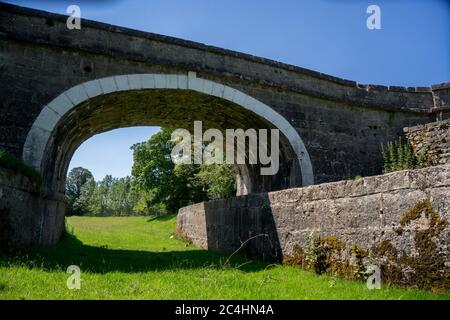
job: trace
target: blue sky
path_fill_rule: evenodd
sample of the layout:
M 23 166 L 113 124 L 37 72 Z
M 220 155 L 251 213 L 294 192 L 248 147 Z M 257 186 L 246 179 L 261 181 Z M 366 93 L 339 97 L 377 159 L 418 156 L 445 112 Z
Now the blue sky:
M 101 180 L 106 174 L 111 174 L 115 177 L 123 177 L 131 174 L 132 160 L 132 152 L 130 148 L 133 144 L 147 140 L 160 129 L 157 127 L 132 127 L 130 128 L 122 128 L 99 134 L 85 141 L 76 151 L 70 162 L 69 169 L 81 166 L 90 170 L 96 180 Z
M 262 0 L 140 0 L 124 1 L 120 0 L 86 1 L 43 0 L 37 1 L 5 1 L 29 7 L 65 14 L 68 4 L 78 4 L 81 8 L 82 17 L 141 30 L 178 37 L 264 57 L 364 83 L 412 86 L 428 86 L 435 83 L 450 81 L 450 0 L 274 0 L 270 1 Z M 139 128 L 115 130 L 111 135 L 105 134 L 92 138 L 80 147 L 70 165 L 82 165 L 92 170 L 96 178 L 100 179 L 107 172 L 117 176 L 129 174 L 131 166 L 131 154 L 128 150 L 133 143 L 147 139 L 154 130 Z M 367 8 L 371 3 L 381 7 L 382 30 L 368 30 L 366 26 Z

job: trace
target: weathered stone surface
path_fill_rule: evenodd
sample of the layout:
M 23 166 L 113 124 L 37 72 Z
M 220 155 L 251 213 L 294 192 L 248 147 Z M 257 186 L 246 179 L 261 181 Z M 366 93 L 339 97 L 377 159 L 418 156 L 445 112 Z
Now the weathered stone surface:
M 442 112 L 442 117 L 448 117 L 448 85 L 441 85 L 431 88 L 418 88 L 414 90 L 396 87 L 390 89 L 382 86 L 364 85 L 301 68 L 257 57 L 183 40 L 83 20 L 83 29 L 74 31 L 66 29 L 66 16 L 1 4 L 0 17 L 0 52 L 2 56 L 0 87 L 1 102 L 0 125 L 0 147 L 6 149 L 17 156 L 22 156 L 24 144 L 29 130 L 43 108 L 65 91 L 86 82 L 114 76 L 115 82 L 93 83 L 86 88 L 78 87 L 67 94 L 69 101 L 56 101 L 55 109 L 65 109 L 72 104 L 78 105 L 87 95 L 101 97 L 116 87 L 120 90 L 157 87 L 164 80 L 164 87 L 210 91 L 212 95 L 222 97 L 229 94 L 224 91 L 224 85 L 250 96 L 249 104 L 256 108 L 262 103 L 268 105 L 294 128 L 302 139 L 311 158 L 316 183 L 352 178 L 357 175 L 372 175 L 381 173 L 382 165 L 379 149 L 380 143 L 395 139 L 402 131 L 403 127 L 428 122 Z M 173 75 L 172 80 L 134 77 L 130 81 L 126 75 L 163 74 Z M 124 120 L 110 124 L 106 129 L 134 125 Z M 168 125 L 165 121 L 154 119 L 154 125 Z M 198 107 L 189 111 L 194 114 L 204 115 Z M 242 102 L 240 93 L 232 97 L 237 103 Z M 197 75 L 188 82 L 187 72 Z M 130 103 L 127 108 L 132 110 L 136 107 Z M 210 80 L 216 84 L 200 80 L 196 78 Z
M 34 244 L 56 244 L 60 239 L 64 230 L 64 226 L 65 204 L 63 199 L 43 199 L 39 186 L 21 173 L 0 167 L 0 251 L 5 251 L 14 250 L 18 248 L 24 248 Z
M 26 246 L 34 242 L 39 236 L 39 226 L 41 207 L 41 201 L 38 192 L 29 178 L 15 172 L 6 169 L 0 168 L 0 250 L 9 250 L 18 246 Z
M 379 144 L 396 139 L 406 127 L 450 117 L 448 84 L 425 88 L 410 88 L 364 85 L 305 69 L 257 57 L 187 41 L 84 20 L 82 30 L 67 30 L 65 16 L 3 4 L 0 8 L 0 97 L 0 146 L 42 171 L 44 183 L 40 203 L 27 192 L 21 193 L 20 184 L 6 187 L 0 205 L 6 226 L 17 227 L 10 235 L 17 242 L 56 243 L 63 230 L 64 204 L 62 200 L 67 166 L 76 148 L 94 134 L 120 127 L 146 125 L 190 128 L 195 120 L 203 120 L 205 128 L 279 128 L 283 132 L 279 175 L 269 178 L 256 175 L 257 168 L 247 166 L 237 167 L 240 178 L 240 193 L 277 190 L 302 184 L 302 172 L 298 167 L 303 142 L 312 162 L 303 166 L 312 166 L 314 182 L 319 183 L 377 174 L 383 170 Z M 394 228 L 404 210 L 420 197 L 428 198 L 441 216 L 448 216 L 448 172 L 446 168 L 443 172 L 414 171 L 321 185 L 266 194 L 257 194 L 202 204 L 180 210 L 180 226 L 195 243 L 207 248 L 232 249 L 240 246 L 242 240 L 257 236 L 248 249 L 254 253 L 264 253 L 267 258 L 278 259 L 293 252 L 295 245 L 307 243 L 311 233 L 324 236 L 333 230 L 347 243 L 353 242 L 361 246 L 379 243 L 380 237 L 389 237 L 395 245 L 407 247 L 408 241 L 396 238 Z M 43 114 L 42 127 L 34 126 L 40 114 L 49 109 L 57 113 Z
M 450 118 L 449 120 L 445 120 L 407 128 L 404 129 L 406 135 L 412 146 L 415 153 L 424 156 L 427 163 L 434 165 L 446 164 L 450 163 Z
M 295 256 L 297 247 L 306 248 L 313 238 L 319 237 L 325 241 L 335 239 L 344 243 L 339 263 L 349 264 L 352 256 L 352 247 L 356 246 L 363 250 L 373 252 L 375 260 L 370 261 L 386 269 L 385 280 L 396 283 L 430 288 L 450 285 L 449 219 L 450 215 L 450 164 L 415 170 L 396 172 L 379 176 L 367 177 L 354 181 L 343 181 L 261 194 L 255 194 L 193 205 L 180 209 L 178 217 L 177 226 L 180 234 L 191 239 L 194 244 L 208 249 L 223 250 L 235 250 L 245 241 L 256 235 L 262 236 L 249 241 L 247 248 L 250 253 L 278 260 Z M 438 276 L 429 279 L 423 274 L 425 266 L 430 260 L 437 261 L 429 272 L 437 272 Z M 428 203 L 435 214 L 420 211 L 411 213 L 420 203 Z M 410 279 L 402 273 L 405 268 L 416 270 L 417 276 Z M 386 256 L 386 246 L 396 251 L 395 257 Z M 234 233 L 220 233 L 224 227 L 233 228 Z M 402 222 L 408 214 L 414 217 L 403 225 Z M 363 263 L 370 263 L 367 257 Z

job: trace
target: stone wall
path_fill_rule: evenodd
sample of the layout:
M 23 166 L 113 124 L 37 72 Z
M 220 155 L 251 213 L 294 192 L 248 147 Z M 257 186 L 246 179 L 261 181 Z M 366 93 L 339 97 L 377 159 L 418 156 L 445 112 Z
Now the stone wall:
M 22 174 L 4 168 L 0 168 L 0 243 L 1 249 L 7 249 L 12 246 L 29 244 L 38 237 L 38 232 L 37 227 L 39 224 L 35 220 L 39 218 L 36 213 L 40 211 L 40 202 L 39 193 L 34 183 L 27 177 Z
M 65 16 L 0 3 L 0 97 L 0 147 L 21 158 L 24 153 L 24 145 L 31 128 L 47 105 L 66 90 L 86 82 L 107 77 L 135 74 L 187 75 L 195 70 L 197 78 L 209 80 L 233 88 L 269 106 L 289 124 L 301 138 L 311 159 L 316 183 L 335 181 L 360 175 L 364 176 L 378 174 L 382 169 L 380 144 L 393 140 L 407 127 L 435 120 L 438 115 L 444 119 L 450 117 L 450 83 L 445 83 L 431 88 L 366 85 L 286 64 L 202 44 L 104 24 L 84 19 L 82 30 L 67 30 Z M 248 115 L 255 119 L 255 113 L 243 114 L 242 109 L 227 108 L 227 113 L 212 100 L 202 106 L 188 106 L 181 97 L 176 101 L 169 101 L 174 92 L 165 91 L 156 99 L 150 99 L 159 105 L 162 117 L 139 111 L 156 109 L 145 106 L 144 90 L 132 90 L 126 98 L 136 97 L 126 104 L 114 105 L 108 103 L 108 91 L 100 88 L 103 94 L 87 101 L 91 105 L 85 108 L 72 101 L 78 112 L 61 120 L 48 145 L 66 147 L 54 153 L 40 149 L 49 158 L 40 167 L 44 182 L 42 212 L 34 213 L 41 216 L 37 226 L 39 230 L 38 243 L 56 243 L 63 230 L 64 205 L 63 201 L 64 181 L 70 158 L 78 145 L 95 133 L 126 126 L 150 125 L 179 127 L 180 122 L 191 125 L 193 120 L 221 122 L 222 118 L 242 120 L 242 124 L 251 126 Z M 268 194 L 261 196 L 218 202 L 218 206 L 228 204 L 240 209 L 242 199 L 261 203 L 266 206 L 262 209 L 256 206 L 248 209 L 248 223 L 257 218 L 262 228 L 275 226 Z M 94 114 L 92 126 L 82 126 L 78 115 L 89 117 Z M 234 238 L 236 242 L 216 243 L 219 248 L 227 243 L 232 247 L 247 237 L 243 233 Z M 19 193 L 6 198 L 0 205 L 9 206 L 19 197 Z M 176 103 L 190 108 L 181 112 L 171 112 Z M 233 226 L 246 215 L 239 215 L 236 221 L 228 221 L 230 206 L 224 219 Z M 25 209 L 9 207 L 8 212 L 16 211 L 24 213 Z M 48 132 L 36 137 L 45 143 Z M 232 239 L 229 228 L 217 232 L 226 232 L 228 239 Z M 121 117 L 120 110 L 126 110 L 129 117 Z M 205 206 L 210 209 L 215 203 L 210 203 Z M 92 113 L 84 113 L 88 108 Z
M 382 173 L 382 161 L 379 144 L 395 139 L 402 132 L 402 128 L 436 120 L 436 111 L 442 112 L 444 118 L 450 116 L 449 93 L 450 84 L 428 87 L 407 87 L 368 85 L 265 59 L 189 41 L 109 25 L 83 19 L 82 30 L 67 30 L 65 16 L 0 3 L 0 55 L 2 59 L 0 85 L 0 147 L 19 157 L 23 155 L 25 141 L 32 125 L 43 108 L 58 95 L 72 87 L 91 80 L 112 76 L 139 73 L 170 74 L 186 74 L 190 71 L 197 71 L 197 77 L 226 85 L 242 92 L 269 106 L 289 122 L 302 139 L 311 158 L 316 183 L 327 182 Z M 111 127 L 96 129 L 103 130 L 129 125 L 147 125 L 153 119 L 152 125 L 161 126 L 167 124 L 149 116 L 138 118 L 134 123 L 126 118 L 111 123 Z M 207 120 L 200 108 L 191 108 L 182 115 L 195 115 L 197 120 Z M 214 119 L 222 112 L 216 105 L 210 105 L 215 110 L 207 114 Z M 139 107 L 138 102 L 127 104 L 127 110 L 132 111 Z M 102 114 L 104 120 L 114 116 L 115 109 Z M 173 124 L 175 112 L 164 118 Z M 99 97 L 98 104 L 107 106 L 107 101 Z M 88 132 L 92 134 L 100 131 L 78 130 L 80 134 Z M 234 113 L 230 119 L 241 118 L 241 113 Z M 170 94 L 161 95 L 161 101 L 166 101 Z M 160 104 L 169 110 L 173 105 Z
M 58 242 L 62 235 L 64 228 L 64 214 L 61 215 L 56 213 L 64 212 L 64 205 L 62 201 L 57 201 L 49 199 L 42 199 L 39 188 L 31 179 L 21 173 L 0 167 L 0 251 L 6 251 L 29 246 L 33 244 L 54 244 Z
M 415 153 L 419 155 L 424 155 L 427 162 L 432 165 L 449 164 L 450 162 L 450 120 L 445 120 L 443 121 L 435 122 L 403 129 L 413 148 Z
M 195 244 L 207 249 L 231 251 L 240 247 L 242 243 L 249 239 L 245 247 L 249 254 L 300 265 L 321 272 L 337 273 L 349 277 L 364 277 L 367 266 L 374 264 L 381 267 L 383 281 L 422 288 L 450 288 L 450 229 L 447 222 L 450 218 L 450 165 L 445 165 L 416 170 L 398 172 L 355 180 L 336 182 L 269 193 L 251 195 L 202 203 L 180 209 L 177 223 L 178 233 Z

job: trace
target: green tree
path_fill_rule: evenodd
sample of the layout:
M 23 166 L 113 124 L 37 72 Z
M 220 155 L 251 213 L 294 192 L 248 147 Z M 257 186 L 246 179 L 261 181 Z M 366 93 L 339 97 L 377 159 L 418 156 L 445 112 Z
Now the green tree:
M 113 178 L 113 182 L 108 192 L 108 206 L 107 211 L 115 215 L 131 215 L 134 213 L 133 209 L 137 202 L 137 194 L 132 190 L 132 186 L 131 177 L 124 177 L 126 178 L 114 179 Z
M 67 195 L 70 199 L 70 210 L 79 214 L 108 215 L 158 214 L 175 212 L 181 207 L 189 204 L 206 200 L 232 196 L 235 192 L 235 175 L 231 166 L 218 164 L 210 165 L 187 164 L 183 165 L 175 165 L 171 158 L 171 154 L 174 144 L 171 140 L 172 129 L 163 129 L 145 142 L 136 144 L 132 146 L 134 160 L 132 170 L 132 176 L 118 179 L 107 174 L 101 182 L 96 182 L 88 170 L 81 168 L 77 168 L 71 171 L 68 178 Z
M 192 180 L 194 176 L 200 169 L 200 165 L 185 165 L 175 166 L 171 158 L 171 154 L 174 144 L 171 140 L 172 129 L 163 128 L 146 142 L 136 144 L 132 146 L 134 161 L 132 171 L 132 175 L 137 189 L 146 191 L 145 198 L 148 210 L 157 207 L 166 212 L 175 212 L 179 208 L 188 204 L 194 201 L 199 201 L 203 200 L 205 194 L 200 186 L 194 184 Z
M 206 165 L 202 164 L 199 172 L 195 174 L 195 179 L 198 184 L 202 186 L 203 190 L 206 190 L 209 199 L 214 199 L 230 197 L 236 195 L 236 183 L 235 174 L 231 165 L 223 164 L 216 164 Z
M 99 182 L 94 190 L 90 199 L 89 210 L 91 214 L 98 215 L 109 215 L 113 212 L 110 210 L 109 203 L 108 194 L 111 187 L 113 183 L 113 179 L 111 175 L 106 175 L 103 180 Z
M 74 204 L 74 208 L 80 212 L 84 215 L 91 214 L 91 207 L 90 209 L 92 195 L 94 194 L 97 187 L 97 183 L 95 182 L 94 178 L 90 178 L 87 182 L 82 185 L 80 195 L 75 201 Z
M 74 204 L 81 194 L 82 187 L 88 180 L 93 178 L 92 173 L 88 170 L 84 168 L 80 167 L 76 167 L 71 170 L 66 180 L 66 190 L 65 195 L 67 210 L 68 215 L 79 215 L 83 213 L 78 208 L 74 207 Z

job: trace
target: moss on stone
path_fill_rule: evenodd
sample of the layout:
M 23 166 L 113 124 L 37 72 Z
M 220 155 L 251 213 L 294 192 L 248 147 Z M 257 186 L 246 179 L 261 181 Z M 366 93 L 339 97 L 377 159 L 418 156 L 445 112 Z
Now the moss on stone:
M 356 278 L 361 280 L 365 280 L 367 275 L 366 272 L 366 268 L 364 263 L 364 259 L 368 256 L 368 252 L 366 249 L 359 247 L 355 245 L 352 245 L 351 250 L 352 256 L 354 260 L 353 264 L 352 265 L 351 272 L 352 278 Z
M 22 174 L 29 178 L 36 186 L 39 189 L 41 184 L 42 179 L 40 173 L 33 168 L 27 165 L 22 161 L 4 150 L 0 149 L 0 167 L 14 171 Z
M 292 255 L 284 255 L 283 258 L 283 263 L 288 265 L 295 266 L 302 266 L 303 268 L 304 260 L 304 252 L 303 248 L 299 245 L 295 244 L 292 251 Z
M 446 220 L 440 218 L 438 214 L 433 211 L 434 215 L 430 215 L 430 228 L 425 230 L 418 230 L 414 236 L 415 246 L 418 253 L 418 257 L 404 257 L 405 262 L 414 269 L 414 282 L 421 288 L 439 291 L 450 289 L 450 276 L 449 269 L 445 263 L 445 256 L 439 249 L 435 241 L 448 224 Z
M 329 250 L 340 251 L 344 250 L 345 248 L 345 242 L 344 242 L 336 237 L 332 236 L 326 236 L 322 241 L 322 242 Z
M 371 249 L 377 259 L 380 263 L 383 281 L 390 283 L 408 286 L 413 285 L 421 289 L 436 291 L 444 291 L 450 289 L 450 272 L 449 268 L 445 263 L 445 253 L 440 250 L 437 242 L 445 236 L 441 234 L 448 225 L 448 221 L 440 217 L 433 207 L 429 200 L 421 200 L 414 205 L 401 219 L 400 224 L 404 226 L 419 218 L 424 214 L 429 222 L 429 227 L 425 229 L 414 230 L 415 255 L 409 254 L 403 251 L 399 251 L 389 240 L 384 240 L 378 245 Z
M 396 259 L 398 254 L 398 250 L 395 247 L 391 242 L 390 240 L 383 240 L 379 245 L 375 246 L 372 250 L 373 253 L 378 256 L 384 256 L 390 259 L 390 260 L 394 260 Z
M 430 201 L 426 199 L 424 199 L 415 204 L 410 210 L 406 212 L 400 221 L 400 225 L 404 226 L 408 224 L 412 221 L 418 219 L 422 216 L 422 213 L 424 213 L 426 218 L 430 219 L 431 224 L 432 223 L 436 223 L 440 218 L 438 213 L 434 211 L 432 205 Z
M 316 238 L 312 240 L 309 246 L 303 247 L 297 244 L 293 247 L 292 254 L 283 256 L 283 262 L 287 264 L 302 267 L 309 270 L 312 270 L 318 274 L 328 273 L 329 274 L 337 274 L 351 278 L 353 271 L 348 261 L 343 258 L 346 248 L 345 242 L 334 236 L 328 236 L 324 238 Z
M 418 219 L 423 213 L 429 221 L 428 228 L 424 230 L 415 230 L 414 236 L 415 250 L 414 254 L 397 249 L 390 239 L 385 239 L 376 245 L 368 249 L 354 245 L 349 249 L 353 259 L 349 259 L 346 243 L 333 235 L 322 238 L 313 238 L 309 245 L 302 246 L 298 244 L 294 245 L 291 256 L 284 256 L 283 262 L 289 265 L 297 266 L 314 271 L 319 274 L 325 273 L 342 276 L 348 278 L 364 280 L 368 277 L 366 267 L 368 262 L 376 264 L 380 267 L 383 283 L 412 287 L 439 292 L 450 289 L 450 269 L 445 263 L 445 253 L 441 251 L 436 241 L 442 238 L 448 222 L 440 217 L 428 200 L 421 200 L 405 213 L 402 220 L 404 226 L 412 221 Z M 404 233 L 397 233 L 398 238 Z

